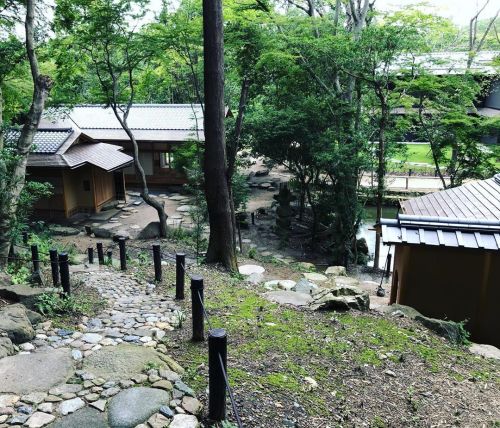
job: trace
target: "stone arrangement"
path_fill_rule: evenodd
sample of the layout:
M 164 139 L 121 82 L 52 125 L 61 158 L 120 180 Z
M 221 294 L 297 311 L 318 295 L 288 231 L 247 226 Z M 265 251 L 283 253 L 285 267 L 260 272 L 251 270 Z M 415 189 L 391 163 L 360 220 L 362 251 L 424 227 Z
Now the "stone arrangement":
M 6 307 L 13 316 L 0 318 L 6 320 L 1 326 L 4 335 L 0 337 L 0 343 L 10 341 L 9 350 L 0 362 L 0 428 L 21 425 L 31 428 L 50 427 L 58 428 L 71 427 L 152 427 L 194 428 L 199 426 L 198 418 L 202 411 L 202 405 L 194 396 L 193 390 L 181 380 L 185 370 L 168 355 L 168 350 L 162 339 L 178 325 L 179 309 L 173 300 L 155 293 L 154 285 L 138 281 L 126 274 L 101 268 L 100 270 L 76 274 L 89 287 L 94 287 L 109 303 L 109 307 L 95 318 L 83 318 L 81 324 L 73 330 L 58 328 L 49 321 L 41 322 L 36 318 L 31 325 L 26 308 L 22 305 L 10 305 Z

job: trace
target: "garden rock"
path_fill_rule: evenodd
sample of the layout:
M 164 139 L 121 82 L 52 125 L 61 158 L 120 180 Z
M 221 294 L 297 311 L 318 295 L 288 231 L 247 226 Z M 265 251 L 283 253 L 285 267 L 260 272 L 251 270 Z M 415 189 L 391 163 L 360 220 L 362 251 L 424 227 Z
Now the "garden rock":
M 498 360 L 500 360 L 500 349 L 494 346 L 485 344 L 480 344 L 472 343 L 470 347 L 469 348 L 470 352 L 474 353 L 474 354 L 482 356 L 486 358 L 490 358 Z
M 160 235 L 160 223 L 156 221 L 155 222 L 151 222 L 143 228 L 140 232 L 137 237 L 137 239 L 154 239 L 159 237 Z
M 76 411 L 84 407 L 86 403 L 80 398 L 79 397 L 71 399 L 61 402 L 58 409 L 59 413 L 63 415 L 67 415 Z
M 170 394 L 164 390 L 145 387 L 136 387 L 121 392 L 111 399 L 108 408 L 108 422 L 111 427 L 118 427 L 122 428 L 133 427 L 145 421 L 158 411 L 162 405 L 166 404 L 170 399 Z
M 130 233 L 126 230 L 122 229 L 120 229 L 113 234 L 113 241 L 118 242 L 120 238 L 124 238 L 125 240 L 129 240 L 131 237 Z
M 328 280 L 328 277 L 322 274 L 312 272 L 314 273 L 303 273 L 304 278 L 310 281 L 317 282 L 323 282 Z
M 72 236 L 80 234 L 80 230 L 76 228 L 72 227 L 56 225 L 52 225 L 49 229 L 52 234 L 58 236 Z
M 34 338 L 35 332 L 29 319 L 26 313 L 26 308 L 21 304 L 15 304 L 4 307 L 0 311 L 0 332 L 5 331 L 13 343 L 18 344 L 26 342 Z
M 197 208 L 191 205 L 181 205 L 175 210 L 182 213 L 188 213 L 194 209 Z
M 273 302 L 281 304 L 286 304 L 296 306 L 305 306 L 310 303 L 312 299 L 309 294 L 299 293 L 291 291 L 278 290 L 265 293 L 264 297 Z
M 95 352 L 84 360 L 83 369 L 103 378 L 117 380 L 127 378 L 129 379 L 136 375 L 141 373 L 145 364 L 149 362 L 156 363 L 161 365 L 162 361 L 159 357 L 158 353 L 152 349 L 147 347 L 125 344 L 121 344 L 113 347 L 105 347 Z
M 326 269 L 325 274 L 325 275 L 334 276 L 346 276 L 346 268 L 343 266 L 330 266 Z
M 53 415 L 41 412 L 34 412 L 29 418 L 25 424 L 28 428 L 40 428 L 45 426 L 52 422 L 55 418 Z
M 46 352 L 40 352 L 28 354 L 22 354 L 6 357 L 0 360 L 0 393 L 7 393 L 24 394 L 36 391 L 45 392 L 54 386 L 63 383 L 69 378 L 73 371 L 73 365 L 69 349 L 60 348 Z M 22 376 L 18 375 L 22 372 Z
M 178 414 L 173 417 L 171 424 L 170 423 L 169 428 L 197 428 L 199 427 L 199 423 L 196 417 L 196 416 L 184 414 Z
M 249 276 L 255 273 L 258 274 L 262 274 L 266 271 L 265 270 L 262 266 L 254 265 L 248 264 L 250 265 L 245 265 L 239 266 L 239 273 L 246 276 Z
M 331 289 L 323 289 L 313 296 L 313 300 L 309 305 L 310 309 L 315 310 L 329 310 L 346 311 L 352 309 L 363 311 L 369 310 L 369 296 L 367 292 L 356 287 L 348 286 L 342 286 Z
M 300 279 L 295 285 L 292 289 L 292 291 L 294 291 L 298 293 L 309 294 L 309 295 L 314 293 L 318 290 L 318 286 L 315 284 L 306 279 Z
M 100 411 L 87 407 L 85 407 L 73 413 L 58 420 L 51 425 L 50 424 L 50 428 L 97 428 L 108 428 L 109 426 L 104 415 Z
M 3 357 L 14 355 L 15 353 L 14 345 L 13 345 L 11 340 L 7 337 L 0 337 L 0 358 L 5 358 Z
M 25 306 L 30 309 L 34 309 L 37 307 L 35 305 L 39 296 L 47 291 L 43 288 L 37 287 L 33 287 L 29 285 L 25 284 L 20 284 L 18 285 L 8 285 L 0 287 L 0 297 L 1 297 L 14 302 L 23 304 Z
M 115 223 L 110 223 L 102 225 L 103 226 L 93 228 L 93 232 L 96 238 L 111 238 L 114 234 L 114 233 L 113 229 L 117 229 L 122 224 L 117 222 Z
M 422 315 L 416 315 L 415 320 L 419 322 L 429 329 L 433 331 L 437 334 L 447 339 L 451 342 L 455 344 L 461 344 L 465 338 L 462 325 L 458 323 L 451 321 L 443 320 L 432 318 L 426 317 Z
M 4 287 L 12 285 L 12 281 L 10 276 L 7 274 L 3 272 L 0 272 L 0 289 Z

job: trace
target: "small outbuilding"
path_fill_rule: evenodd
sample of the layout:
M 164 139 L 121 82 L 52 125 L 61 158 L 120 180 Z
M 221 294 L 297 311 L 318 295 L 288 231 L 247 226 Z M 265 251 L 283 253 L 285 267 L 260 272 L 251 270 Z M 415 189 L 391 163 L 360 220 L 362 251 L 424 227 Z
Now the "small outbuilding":
M 390 304 L 396 303 L 411 306 L 426 316 L 459 322 L 464 321 L 473 341 L 500 346 L 500 173 L 487 180 L 470 182 L 459 187 L 444 190 L 401 202 L 401 210 L 397 219 L 381 219 L 383 244 L 395 246 Z
M 85 134 L 77 127 L 66 128 L 48 129 L 39 128 L 34 138 L 33 148 L 28 158 L 27 167 L 27 179 L 30 180 L 50 183 L 53 187 L 52 196 L 38 201 L 35 207 L 35 214 L 37 218 L 53 219 L 68 218 L 77 213 L 92 213 L 99 212 L 105 204 L 118 199 L 125 199 L 125 191 L 124 168 L 128 167 L 133 161 L 132 157 L 121 152 L 121 147 L 96 141 Z M 14 141 L 19 137 L 19 130 L 9 130 L 5 137 Z

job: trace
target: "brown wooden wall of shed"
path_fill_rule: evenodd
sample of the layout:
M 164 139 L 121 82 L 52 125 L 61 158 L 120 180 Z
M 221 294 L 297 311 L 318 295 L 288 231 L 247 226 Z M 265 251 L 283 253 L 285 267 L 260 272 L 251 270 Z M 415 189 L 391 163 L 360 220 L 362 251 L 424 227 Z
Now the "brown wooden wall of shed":
M 481 343 L 488 343 L 500 347 L 500 252 L 443 247 L 404 245 L 396 245 L 391 298 L 391 302 L 411 306 L 426 316 L 441 319 L 449 319 L 457 322 L 467 320 L 467 328 L 471 333 L 472 340 Z
M 39 219 L 48 219 L 58 217 L 64 217 L 65 213 L 64 202 L 64 191 L 62 170 L 58 168 L 45 168 L 29 167 L 27 170 L 27 180 L 50 183 L 53 187 L 51 196 L 47 198 L 43 198 L 35 203 L 33 211 L 33 216 Z

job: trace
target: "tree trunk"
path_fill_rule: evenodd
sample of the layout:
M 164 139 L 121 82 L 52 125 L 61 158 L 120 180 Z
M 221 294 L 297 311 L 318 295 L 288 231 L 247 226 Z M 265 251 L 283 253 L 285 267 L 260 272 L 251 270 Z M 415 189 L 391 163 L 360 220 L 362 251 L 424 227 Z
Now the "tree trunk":
M 235 170 L 236 158 L 240 142 L 246 105 L 247 101 L 250 82 L 246 76 L 242 82 L 238 111 L 235 127 L 234 140 L 227 146 L 227 163 L 228 167 L 227 178 L 230 198 L 231 214 L 233 226 L 233 236 L 234 246 L 236 246 L 236 231 L 237 227 L 236 222 L 236 215 L 233 196 L 232 185 L 232 180 Z M 240 246 L 240 252 L 242 251 L 241 244 Z
M 39 122 L 42 115 L 46 100 L 49 94 L 53 83 L 50 77 L 40 74 L 34 44 L 34 13 L 35 9 L 34 0 L 28 0 L 26 4 L 26 18 L 25 22 L 26 40 L 25 44 L 33 81 L 33 96 L 31 106 L 17 143 L 16 152 L 18 159 L 11 174 L 9 182 L 3 184 L 5 193 L 2 198 L 3 202 L 1 209 L 0 228 L 0 264 L 4 265 L 7 261 L 12 238 L 12 230 L 15 225 L 18 203 L 20 195 L 24 187 L 27 162 L 28 157 Z M 2 178 L 6 181 L 7 177 Z
M 158 215 L 160 228 L 160 237 L 165 238 L 167 237 L 167 215 L 164 208 L 164 202 L 155 200 L 150 196 L 145 173 L 143 168 L 139 160 L 139 151 L 137 142 L 127 123 L 126 118 L 121 116 L 118 112 L 117 108 L 114 104 L 112 107 L 115 116 L 126 133 L 132 143 L 133 149 L 134 164 L 136 171 L 139 175 L 141 182 L 141 197 L 147 204 L 155 209 Z
M 383 198 L 385 187 L 385 135 L 388 119 L 389 111 L 385 95 L 380 91 L 384 90 L 379 88 L 378 92 L 379 92 L 378 96 L 381 104 L 381 116 L 379 124 L 379 137 L 378 154 L 377 177 L 376 211 L 376 234 L 374 259 L 373 266 L 375 270 L 379 268 L 381 237 L 380 223 L 382 215 L 382 210 Z
M 206 259 L 208 263 L 220 263 L 229 270 L 236 271 L 237 267 L 230 197 L 227 174 L 224 121 L 224 74 L 222 0 L 203 0 L 204 65 L 205 125 L 205 153 L 204 164 L 205 192 L 209 217 L 210 235 Z

